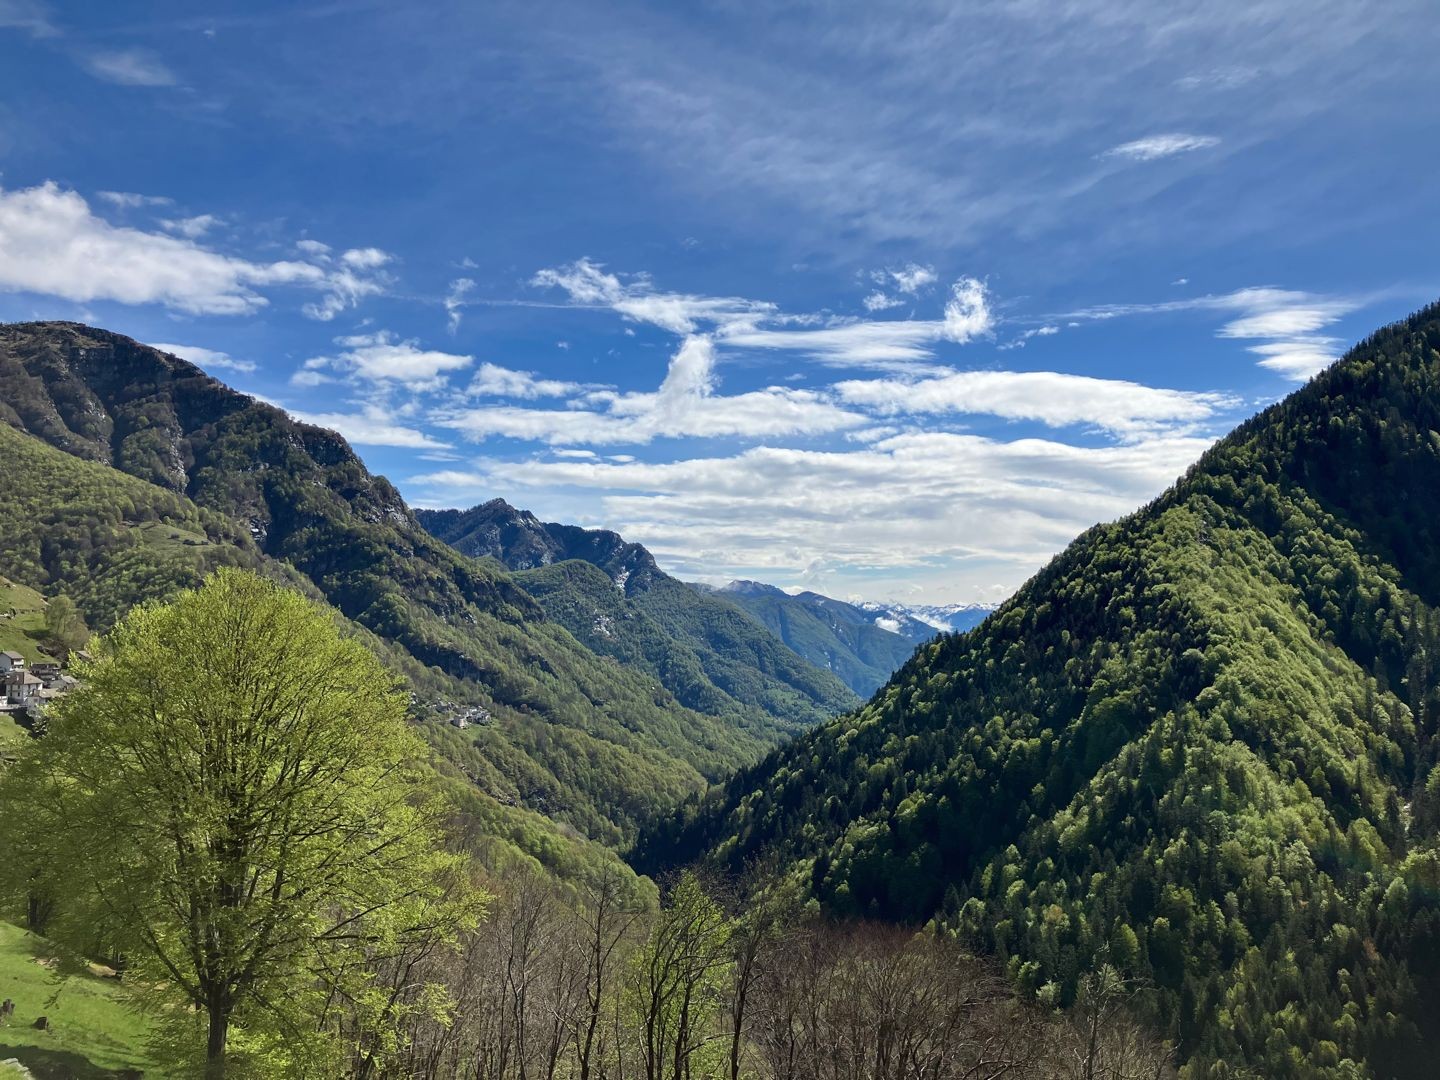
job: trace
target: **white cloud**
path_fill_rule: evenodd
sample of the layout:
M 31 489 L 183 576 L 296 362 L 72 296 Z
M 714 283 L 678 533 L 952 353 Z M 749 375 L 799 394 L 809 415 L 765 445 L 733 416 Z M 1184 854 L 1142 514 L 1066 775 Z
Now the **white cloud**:
M 936 282 L 938 278 L 932 267 L 911 263 L 902 269 L 887 271 L 888 276 L 900 292 L 913 295 Z
M 447 315 L 447 329 L 452 335 L 456 333 L 461 323 L 465 298 L 475 287 L 475 282 L 471 279 L 462 277 L 450 282 L 449 290 L 443 302 Z
M 160 59 L 148 51 L 140 49 L 95 52 L 84 58 L 84 65 L 96 78 L 119 85 L 143 87 L 156 87 L 176 85 L 177 78 Z
M 862 302 L 867 311 L 875 312 L 903 306 L 905 302 L 899 298 L 891 297 L 880 291 L 876 290 L 865 297 Z
M 715 343 L 705 335 L 687 337 L 672 358 L 666 378 L 655 392 L 591 391 L 576 407 L 558 410 L 497 406 L 436 409 L 433 421 L 478 442 L 496 436 L 564 445 L 644 444 L 660 437 L 729 437 L 752 438 L 833 433 L 862 425 L 865 417 L 839 407 L 817 392 L 776 387 L 728 396 L 715 393 Z
M 1342 298 L 1325 298 L 1274 290 L 1256 289 L 1237 292 L 1246 314 L 1225 324 L 1218 332 L 1220 337 L 1242 339 L 1272 339 L 1246 348 L 1260 357 L 1258 365 L 1293 381 L 1303 382 L 1338 359 L 1338 339 L 1316 333 L 1335 322 L 1358 306 L 1354 301 Z
M 1335 307 L 1285 307 L 1281 306 L 1259 311 L 1228 323 L 1218 332 L 1221 337 L 1242 338 L 1285 337 L 1314 332 L 1336 320 L 1340 313 Z
M 155 343 L 151 347 L 184 359 L 208 372 L 217 369 L 247 373 L 251 373 L 258 369 L 254 361 L 234 358 L 224 352 L 198 346 L 167 343 Z
M 1244 85 L 1259 77 L 1261 73 L 1258 68 L 1242 67 L 1218 68 L 1181 77 L 1174 82 L 1177 87 L 1187 90 L 1214 90 L 1221 91 L 1234 89 Z
M 366 270 L 375 269 L 385 265 L 392 261 L 392 255 L 374 247 L 347 250 L 340 257 L 340 261 L 343 265 L 356 269 Z
M 1337 340 L 1332 338 L 1315 338 L 1315 339 L 1275 342 L 1249 347 L 1249 351 L 1265 358 L 1257 362 L 1261 366 L 1294 381 L 1303 382 L 1338 359 Z
M 326 256 L 332 251 L 331 247 L 324 243 L 313 239 L 303 238 L 295 242 L 296 249 L 309 256 L 314 257 Z
M 475 395 L 527 399 L 564 396 L 582 390 L 581 384 L 568 381 L 542 378 L 531 372 L 510 369 L 484 361 L 479 367 L 469 386 L 470 392 Z
M 1218 337 L 1237 339 L 1274 339 L 1247 349 L 1263 358 L 1258 365 L 1296 381 L 1304 381 L 1337 358 L 1337 339 L 1316 333 L 1362 306 L 1361 298 L 1322 295 L 1267 286 L 1241 289 L 1233 292 L 1148 304 L 1106 305 L 1069 313 L 1068 317 L 1080 319 L 1105 319 L 1135 315 L 1192 311 L 1212 311 L 1236 315 L 1218 329 Z
M 471 365 L 474 357 L 421 348 L 416 340 L 401 340 L 387 330 L 374 333 L 339 337 L 335 342 L 345 350 L 336 355 L 310 358 L 291 380 L 295 385 L 315 385 L 315 375 L 328 371 L 372 383 L 401 383 L 411 391 L 433 391 L 446 386 L 448 373 L 458 371 Z
M 165 196 L 153 196 L 128 192 L 100 191 L 97 196 L 119 208 L 129 209 L 147 206 L 164 206 L 173 205 L 174 200 Z
M 1050 427 L 1085 426 L 1107 431 L 1129 442 L 1190 432 L 1223 410 L 1238 407 L 1239 401 L 1227 395 L 1155 388 L 1128 381 L 1103 379 L 1054 372 L 956 371 L 939 377 L 916 380 L 860 380 L 837 383 L 835 391 L 846 404 L 865 407 L 883 415 L 986 414 L 1010 420 L 1032 420 Z
M 954 283 L 941 320 L 841 321 L 817 328 L 775 329 L 743 324 L 721 328 L 716 339 L 724 345 L 743 348 L 796 350 L 826 365 L 901 368 L 921 365 L 933 358 L 936 343 L 947 340 L 960 345 L 991 332 L 994 324 L 985 285 L 977 279 L 965 276 Z
M 202 214 L 195 216 L 177 219 L 165 219 L 160 222 L 161 226 L 170 232 L 179 234 L 190 239 L 198 239 L 220 223 L 220 219 L 214 215 L 208 214 Z
M 574 303 L 586 306 L 607 307 L 634 321 L 652 324 L 677 335 L 687 335 L 695 332 L 700 324 L 728 325 L 778 313 L 774 304 L 740 298 L 715 298 L 655 291 L 647 275 L 633 275 L 626 282 L 590 260 L 583 258 L 565 267 L 543 269 L 534 275 L 531 283 L 540 287 L 557 287 L 565 291 Z
M 859 450 L 817 451 L 761 446 L 733 456 L 654 463 L 583 460 L 479 461 L 473 469 L 441 471 L 413 478 L 424 502 L 448 505 L 500 489 L 514 490 L 532 504 L 554 495 L 571 504 L 586 490 L 597 494 L 606 523 L 652 548 L 669 568 L 735 576 L 792 576 L 819 562 L 860 570 L 869 578 L 943 564 L 961 587 L 977 574 L 990 583 L 998 571 L 1012 588 L 1079 532 L 1096 521 L 1116 517 L 1163 490 L 1207 445 L 1206 439 L 1158 438 L 1122 447 L 1084 448 L 1034 438 L 1004 442 L 966 434 L 901 434 Z
M 952 294 L 944 310 L 944 336 L 952 342 L 963 344 L 975 338 L 989 334 L 994 326 L 993 316 L 989 308 L 985 284 L 974 278 L 965 276 L 952 285 Z
M 1210 148 L 1219 144 L 1220 139 L 1214 136 L 1176 133 L 1149 136 L 1124 143 L 1103 152 L 1102 157 L 1117 157 L 1139 162 L 1147 162 L 1184 153 Z
M 939 321 L 894 320 L 890 321 L 852 321 L 815 329 L 797 330 L 749 327 L 725 331 L 719 337 L 726 346 L 742 348 L 797 351 L 823 364 L 844 367 L 901 368 L 920 365 L 934 357 L 933 345 L 942 337 L 943 324 Z
M 442 442 L 415 428 L 396 423 L 393 415 L 378 405 L 367 405 L 358 413 L 341 413 L 337 412 L 315 413 L 291 411 L 291 415 L 302 422 L 335 430 L 351 442 L 360 445 L 396 447 L 409 449 L 440 450 L 448 449 L 449 444 Z
M 1026 347 L 1029 341 L 1037 337 L 1054 336 L 1060 332 L 1060 327 L 1048 324 L 1035 328 L 1027 329 L 1010 341 L 997 347 L 1002 351 Z
M 684 337 L 707 331 L 717 347 L 797 351 L 830 366 L 904 367 L 932 359 L 935 344 L 947 340 L 960 345 L 990 333 L 995 325 L 985 284 L 974 277 L 963 277 L 954 282 L 941 319 L 868 321 L 787 314 L 771 303 L 735 297 L 708 297 L 655 291 L 647 274 L 632 275 L 626 281 L 586 258 L 564 267 L 540 270 L 531 281 L 537 286 L 562 288 L 576 305 L 607 308 L 635 321 L 646 322 Z M 899 271 L 877 271 L 905 287 L 920 289 L 934 277 L 931 269 L 913 264 Z
M 297 260 L 256 262 L 215 251 L 188 238 L 112 224 L 93 213 L 85 198 L 50 181 L 31 188 L 0 192 L 0 290 L 52 295 L 82 303 L 103 299 L 129 304 L 157 303 L 190 314 L 245 314 L 269 303 L 259 290 L 266 287 L 299 287 L 322 294 L 318 304 L 307 305 L 306 312 L 325 319 L 383 289 L 383 279 Z M 121 207 L 144 205 L 149 197 L 112 192 L 108 200 Z
M 27 30 L 34 38 L 40 38 L 57 36 L 59 32 L 51 20 L 48 7 L 37 0 L 0 0 L 0 28 Z

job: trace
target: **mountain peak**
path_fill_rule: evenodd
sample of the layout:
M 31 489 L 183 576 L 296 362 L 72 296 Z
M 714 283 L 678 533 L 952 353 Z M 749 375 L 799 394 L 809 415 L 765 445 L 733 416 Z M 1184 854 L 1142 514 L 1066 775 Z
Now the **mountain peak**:
M 742 595 L 761 595 L 790 596 L 784 590 L 766 583 L 745 579 L 734 579 L 717 589 L 718 592 Z

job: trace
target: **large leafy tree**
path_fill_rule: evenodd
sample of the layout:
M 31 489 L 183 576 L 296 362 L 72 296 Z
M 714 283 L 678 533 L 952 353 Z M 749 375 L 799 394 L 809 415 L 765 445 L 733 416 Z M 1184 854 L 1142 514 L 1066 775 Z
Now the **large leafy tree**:
M 473 919 L 478 898 L 466 885 L 461 862 L 441 847 L 443 807 L 429 789 L 422 742 L 404 726 L 405 697 L 395 679 L 315 603 L 248 572 L 224 569 L 168 604 L 138 607 L 99 643 L 96 659 L 82 670 L 85 686 L 53 707 L 47 729 L 0 783 L 0 820 L 5 834 L 0 873 L 14 892 L 48 893 L 59 900 L 51 934 L 123 955 L 132 984 L 158 997 L 162 1013 L 193 1032 L 196 1017 L 204 1028 L 206 1077 L 232 1076 L 250 1066 L 293 1075 L 332 1069 L 342 1010 L 350 1032 L 357 1016 L 374 1031 L 385 1027 L 384 999 L 369 981 L 378 962 L 422 938 L 443 937 Z

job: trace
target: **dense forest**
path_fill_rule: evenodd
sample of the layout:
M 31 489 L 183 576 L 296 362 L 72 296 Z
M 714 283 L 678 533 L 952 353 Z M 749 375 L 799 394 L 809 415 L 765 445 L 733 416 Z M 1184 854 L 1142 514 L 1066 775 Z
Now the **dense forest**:
M 1019 988 L 1040 1002 L 1073 1003 L 1098 962 L 1153 988 L 1146 1015 L 1177 1042 L 1185 1076 L 1339 1077 L 1432 1075 L 1440 1004 L 1440 771 L 1435 771 L 1440 597 L 1440 307 L 1378 332 L 1304 388 L 1235 430 L 1157 501 L 1122 521 L 1088 531 L 979 628 L 925 645 L 866 707 L 799 738 L 641 837 L 636 865 L 650 871 L 695 860 L 735 870 L 762 855 L 833 913 L 922 925 L 997 958 Z

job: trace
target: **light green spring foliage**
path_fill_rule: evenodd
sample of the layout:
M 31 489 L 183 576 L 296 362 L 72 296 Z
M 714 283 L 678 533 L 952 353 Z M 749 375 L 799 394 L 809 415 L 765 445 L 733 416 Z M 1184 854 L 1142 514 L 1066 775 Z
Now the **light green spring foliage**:
M 442 849 L 440 823 L 446 807 L 429 789 L 424 743 L 403 725 L 405 698 L 395 680 L 363 646 L 342 636 L 322 608 L 244 570 L 222 570 L 172 603 L 137 608 L 100 642 L 97 659 L 81 671 L 86 685 L 53 708 L 47 728 L 0 785 L 0 874 L 12 895 L 40 889 L 58 901 L 53 936 L 125 957 L 130 985 L 145 988 L 167 1025 L 167 1047 L 181 1063 L 203 1049 L 206 1025 L 230 1024 L 231 1074 L 332 1075 L 342 1048 L 334 1032 L 384 1029 L 384 1002 L 369 989 L 374 964 L 421 939 L 445 937 L 476 921 L 480 901 L 465 882 L 462 862 Z
M 690 1069 L 702 1076 L 717 1075 L 724 1054 L 720 1041 L 706 1037 L 726 1001 L 732 957 L 729 943 L 736 926 L 695 875 L 688 871 L 679 877 L 645 944 L 632 959 L 627 999 L 636 1053 L 645 1064 L 646 1075 L 663 1076 L 672 1065 L 688 1059 Z

